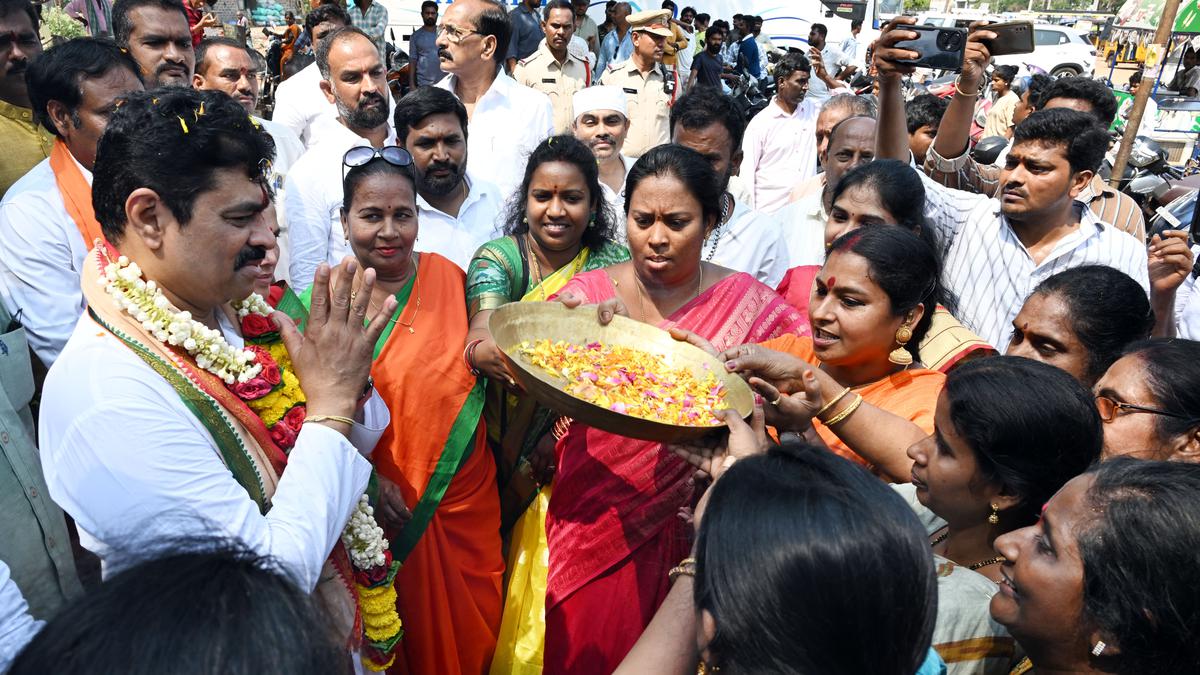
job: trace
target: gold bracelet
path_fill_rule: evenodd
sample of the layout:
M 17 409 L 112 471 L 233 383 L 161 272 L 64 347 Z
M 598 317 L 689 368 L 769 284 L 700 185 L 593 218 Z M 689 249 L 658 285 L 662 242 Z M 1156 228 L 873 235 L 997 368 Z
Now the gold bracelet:
M 970 93 L 966 92 L 961 88 L 960 83 L 961 75 L 956 77 L 954 81 L 954 89 L 956 94 L 965 98 L 978 98 L 978 92 L 974 93 Z
M 832 427 L 848 418 L 862 404 L 863 400 L 862 396 L 856 394 L 856 399 L 850 404 L 830 420 L 823 423 L 828 427 Z
M 303 423 L 317 423 L 325 421 L 330 421 L 342 423 L 353 427 L 355 423 L 354 420 L 348 417 L 333 415 L 312 415 L 305 418 Z
M 851 387 L 847 387 L 834 398 L 819 409 L 813 416 L 818 418 L 834 406 L 844 397 L 851 392 Z
M 696 560 L 693 558 L 686 558 L 678 565 L 670 570 L 668 574 L 669 580 L 673 583 L 680 575 L 695 576 L 695 570 Z

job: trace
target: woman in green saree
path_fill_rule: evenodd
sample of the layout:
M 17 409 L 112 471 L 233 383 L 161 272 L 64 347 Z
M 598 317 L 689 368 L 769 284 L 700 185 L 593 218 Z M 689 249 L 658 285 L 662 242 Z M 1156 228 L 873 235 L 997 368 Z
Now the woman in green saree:
M 540 672 L 541 613 L 527 604 L 544 602 L 546 571 L 543 557 L 533 553 L 545 550 L 544 521 L 553 470 L 554 427 L 559 417 L 519 391 L 488 330 L 488 320 L 494 309 L 511 302 L 548 300 L 577 273 L 608 266 L 629 259 L 628 249 L 613 242 L 614 233 L 623 220 L 606 207 L 599 184 L 597 162 L 589 148 L 569 135 L 547 138 L 531 154 L 519 192 L 509 205 L 503 236 L 480 247 L 468 268 L 466 288 L 470 326 L 464 354 L 469 366 L 489 378 L 488 395 L 484 412 L 489 444 L 495 455 L 501 502 L 502 530 L 511 540 L 508 571 L 509 585 L 505 615 L 492 672 Z

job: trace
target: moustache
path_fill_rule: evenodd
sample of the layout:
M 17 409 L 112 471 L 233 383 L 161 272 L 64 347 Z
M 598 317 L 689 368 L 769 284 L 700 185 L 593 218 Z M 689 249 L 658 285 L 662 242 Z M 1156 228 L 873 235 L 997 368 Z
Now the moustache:
M 360 97 L 358 104 L 359 108 L 360 108 L 373 104 L 379 106 L 385 105 L 386 101 L 382 95 L 375 93 L 367 93 Z
M 614 137 L 608 134 L 600 134 L 594 138 L 591 142 L 591 146 L 594 147 L 601 143 L 606 143 L 611 145 L 615 145 L 616 141 Z
M 459 174 L 460 167 L 456 163 L 450 162 L 433 162 L 426 168 L 426 173 L 430 173 L 434 171 L 445 170 L 455 174 Z
M 439 58 L 444 59 L 448 61 L 454 61 L 449 51 L 445 48 L 439 48 L 437 54 Z
M 265 259 L 267 252 L 267 248 L 260 246 L 248 246 L 239 251 L 235 260 L 234 270 L 238 270 L 252 263 L 257 263 Z

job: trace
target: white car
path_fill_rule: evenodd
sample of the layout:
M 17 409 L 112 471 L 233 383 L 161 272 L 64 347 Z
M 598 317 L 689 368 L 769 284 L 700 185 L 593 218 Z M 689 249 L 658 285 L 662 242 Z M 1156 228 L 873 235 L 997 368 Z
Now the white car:
M 1010 55 L 994 57 L 993 61 L 997 65 L 1013 65 L 1019 68 L 1018 76 L 1030 74 L 1031 67 L 1037 68 L 1055 78 L 1080 75 L 1092 76 L 1094 70 L 1097 53 L 1091 42 L 1081 33 L 1071 28 L 1047 24 L 1034 24 L 1035 51 L 1031 54 Z

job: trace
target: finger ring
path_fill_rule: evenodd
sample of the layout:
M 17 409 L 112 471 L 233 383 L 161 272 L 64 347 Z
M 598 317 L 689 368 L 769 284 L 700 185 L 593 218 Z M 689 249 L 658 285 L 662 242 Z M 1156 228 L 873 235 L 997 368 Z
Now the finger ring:
M 774 406 L 778 406 L 783 397 L 782 392 L 776 399 L 770 402 L 770 404 Z

